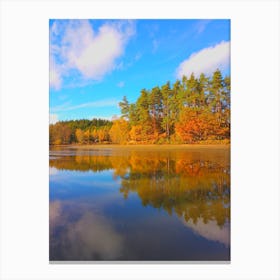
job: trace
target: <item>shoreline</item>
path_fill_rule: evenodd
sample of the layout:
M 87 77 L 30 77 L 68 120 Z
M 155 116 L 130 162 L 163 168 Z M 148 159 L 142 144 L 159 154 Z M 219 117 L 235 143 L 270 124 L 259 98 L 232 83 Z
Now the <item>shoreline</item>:
M 211 149 L 217 148 L 215 149 L 224 148 L 230 148 L 231 144 L 163 144 L 159 145 L 155 144 L 139 144 L 135 145 L 107 144 L 92 144 L 88 145 L 84 144 L 80 145 L 74 144 L 70 144 L 72 145 L 50 145 L 48 149 L 59 148 L 84 149 L 90 149 L 94 150 L 103 149 L 116 149 L 125 150 L 123 149 L 132 150 L 144 150 L 153 149 L 157 150 L 166 149 L 164 150 L 171 149 L 169 150 L 176 149 L 209 149 L 213 148 Z

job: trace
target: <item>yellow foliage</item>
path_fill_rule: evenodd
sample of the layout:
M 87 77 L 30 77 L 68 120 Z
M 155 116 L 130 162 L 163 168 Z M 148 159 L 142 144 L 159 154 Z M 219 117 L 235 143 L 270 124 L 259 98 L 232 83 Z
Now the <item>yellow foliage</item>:
M 118 119 L 114 121 L 112 126 L 109 132 L 110 137 L 113 143 L 122 144 L 123 144 L 127 143 L 129 135 L 128 124 L 129 123 L 125 120 L 123 119 Z

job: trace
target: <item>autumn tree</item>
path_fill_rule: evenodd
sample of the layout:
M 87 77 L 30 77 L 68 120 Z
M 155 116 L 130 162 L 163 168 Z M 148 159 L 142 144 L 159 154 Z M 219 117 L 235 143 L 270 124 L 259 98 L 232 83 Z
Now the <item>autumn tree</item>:
M 109 129 L 107 126 L 105 126 L 101 128 L 97 131 L 98 137 L 98 139 L 100 143 L 104 142 L 108 142 L 110 140 Z
M 211 140 L 215 141 L 226 140 L 230 140 L 230 76 L 224 77 L 218 68 L 213 74 L 208 77 L 203 73 L 196 77 L 193 72 L 189 77 L 183 75 L 182 79 L 176 81 L 171 85 L 169 81 L 160 86 L 156 86 L 151 89 L 142 89 L 139 96 L 134 103 L 129 102 L 125 95 L 119 105 L 121 113 L 121 118 L 116 117 L 113 122 L 108 120 L 98 119 L 87 120 L 87 119 L 65 121 L 59 122 L 54 125 L 50 125 L 49 141 L 51 145 L 55 145 L 77 143 L 85 143 L 87 144 L 109 142 L 107 143 L 120 143 L 124 144 L 130 141 L 137 143 L 194 143 Z
M 87 144 L 91 143 L 90 142 L 90 137 L 91 135 L 89 130 L 88 128 L 85 132 L 84 130 L 84 142 Z
M 83 144 L 84 140 L 84 132 L 80 129 L 76 129 L 75 134 L 77 141 L 79 144 Z
M 143 129 L 141 125 L 133 125 L 129 133 L 129 135 L 130 139 L 134 142 L 141 142 L 143 136 L 142 135 L 143 132 L 142 131 Z
M 118 119 L 114 121 L 112 126 L 109 132 L 110 137 L 113 143 L 122 144 L 126 143 L 128 141 L 129 131 L 128 127 L 128 123 L 126 120 L 122 119 Z
M 176 124 L 176 129 L 175 127 L 176 132 L 182 140 L 186 143 L 192 143 L 194 142 L 203 140 L 204 132 L 205 134 L 205 129 L 207 124 L 205 120 L 197 110 L 193 110 L 192 108 L 183 108 L 185 109 L 181 112 L 179 120 Z

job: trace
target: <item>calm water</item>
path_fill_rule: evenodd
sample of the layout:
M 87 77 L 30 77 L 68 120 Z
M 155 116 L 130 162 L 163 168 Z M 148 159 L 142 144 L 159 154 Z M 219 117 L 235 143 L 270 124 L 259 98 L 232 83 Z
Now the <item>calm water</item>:
M 230 169 L 229 148 L 201 148 L 187 149 L 177 148 L 163 149 L 159 148 L 143 149 L 135 148 L 119 149 L 109 148 L 85 149 L 58 148 L 50 150 L 50 260 L 147 260 L 184 260 L 189 261 L 230 260 Z

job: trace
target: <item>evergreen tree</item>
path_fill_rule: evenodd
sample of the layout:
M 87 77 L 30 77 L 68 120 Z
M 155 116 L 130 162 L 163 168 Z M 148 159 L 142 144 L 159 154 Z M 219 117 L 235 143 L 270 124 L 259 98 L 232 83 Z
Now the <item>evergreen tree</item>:
M 161 87 L 162 98 L 163 108 L 163 114 L 162 123 L 161 125 L 164 130 L 166 134 L 167 139 L 171 138 L 170 137 L 170 103 L 171 91 L 170 84 L 169 80 L 166 84 Z
M 129 103 L 126 97 L 127 96 L 124 96 L 122 101 L 120 103 L 119 101 L 119 106 L 121 109 L 122 117 L 127 119 L 129 116 L 129 110 L 130 108 Z
M 163 109 L 162 102 L 162 95 L 160 90 L 159 87 L 154 87 L 151 92 L 149 96 L 149 110 L 152 122 L 153 127 L 153 131 L 154 133 L 158 133 L 160 129 L 160 125 L 162 117 L 162 107 Z
M 142 89 L 138 98 L 135 103 L 129 103 L 125 95 L 119 104 L 122 115 L 120 119 L 115 118 L 114 122 L 95 118 L 91 120 L 86 119 L 66 121 L 62 121 L 49 126 L 49 141 L 50 145 L 56 145 L 76 143 L 90 144 L 95 143 L 109 142 L 114 143 L 126 143 L 130 140 L 137 143 L 162 143 L 167 142 L 176 143 L 194 143 L 202 141 L 230 139 L 230 77 L 223 77 L 221 72 L 218 68 L 211 77 L 207 77 L 202 72 L 198 78 L 192 73 L 190 77 L 183 76 L 181 80 L 177 80 L 171 87 L 169 81 L 161 86 L 155 86 L 150 90 Z

